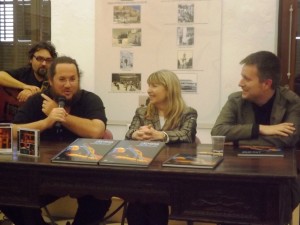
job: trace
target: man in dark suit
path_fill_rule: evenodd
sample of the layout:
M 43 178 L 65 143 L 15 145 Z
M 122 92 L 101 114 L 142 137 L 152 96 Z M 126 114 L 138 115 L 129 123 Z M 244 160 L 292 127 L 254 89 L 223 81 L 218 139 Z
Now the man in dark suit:
M 282 147 L 295 147 L 300 137 L 300 98 L 292 91 L 284 87 L 279 86 L 281 77 L 280 70 L 280 63 L 279 59 L 275 54 L 265 51 L 261 51 L 251 54 L 241 61 L 242 67 L 241 78 L 239 85 L 242 91 L 231 94 L 222 109 L 211 131 L 211 135 L 219 135 L 226 136 L 226 142 L 232 142 L 236 145 L 258 145 Z M 298 180 L 290 183 L 291 194 L 290 203 L 283 207 L 288 212 L 299 204 L 299 189 Z M 285 216 L 284 220 L 289 221 L 291 216 L 284 212 Z M 286 203 L 290 199 L 285 199 L 281 202 Z

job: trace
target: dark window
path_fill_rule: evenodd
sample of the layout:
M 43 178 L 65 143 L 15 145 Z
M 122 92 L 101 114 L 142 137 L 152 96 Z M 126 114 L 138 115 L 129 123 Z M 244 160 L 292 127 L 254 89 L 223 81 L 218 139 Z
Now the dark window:
M 28 63 L 27 52 L 31 45 L 31 44 L 41 40 L 50 41 L 51 39 L 51 0 L 0 0 L 0 70 L 17 68 Z

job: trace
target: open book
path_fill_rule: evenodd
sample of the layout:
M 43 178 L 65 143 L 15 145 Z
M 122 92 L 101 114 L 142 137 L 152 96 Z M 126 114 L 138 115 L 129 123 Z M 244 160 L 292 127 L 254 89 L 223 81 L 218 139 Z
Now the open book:
M 185 153 L 181 153 L 173 156 L 167 160 L 163 163 L 163 166 L 168 167 L 173 167 L 194 168 L 205 168 L 212 169 L 216 167 L 223 159 L 223 156 L 214 155 L 210 154 L 200 154 L 196 155 Z

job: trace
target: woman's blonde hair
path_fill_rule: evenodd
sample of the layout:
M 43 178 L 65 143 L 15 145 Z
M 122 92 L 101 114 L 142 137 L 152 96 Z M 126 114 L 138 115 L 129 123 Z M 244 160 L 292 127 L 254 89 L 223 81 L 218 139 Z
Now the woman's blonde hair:
M 164 86 L 167 92 L 167 98 L 168 102 L 167 109 L 165 115 L 166 121 L 163 130 L 171 130 L 177 127 L 178 123 L 179 125 L 180 118 L 186 106 L 181 94 L 181 87 L 180 82 L 176 74 L 171 71 L 167 70 L 161 70 L 151 73 L 147 80 L 148 85 L 153 84 L 158 84 Z M 153 104 L 149 103 L 147 107 L 146 116 L 144 116 L 148 119 L 153 119 L 154 115 L 157 110 Z

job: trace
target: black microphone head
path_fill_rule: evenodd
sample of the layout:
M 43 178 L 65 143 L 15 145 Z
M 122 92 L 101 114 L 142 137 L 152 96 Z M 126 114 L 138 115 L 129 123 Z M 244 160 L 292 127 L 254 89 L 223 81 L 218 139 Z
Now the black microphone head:
M 62 108 L 65 106 L 66 98 L 64 96 L 60 96 L 57 98 L 58 105 L 61 109 Z

